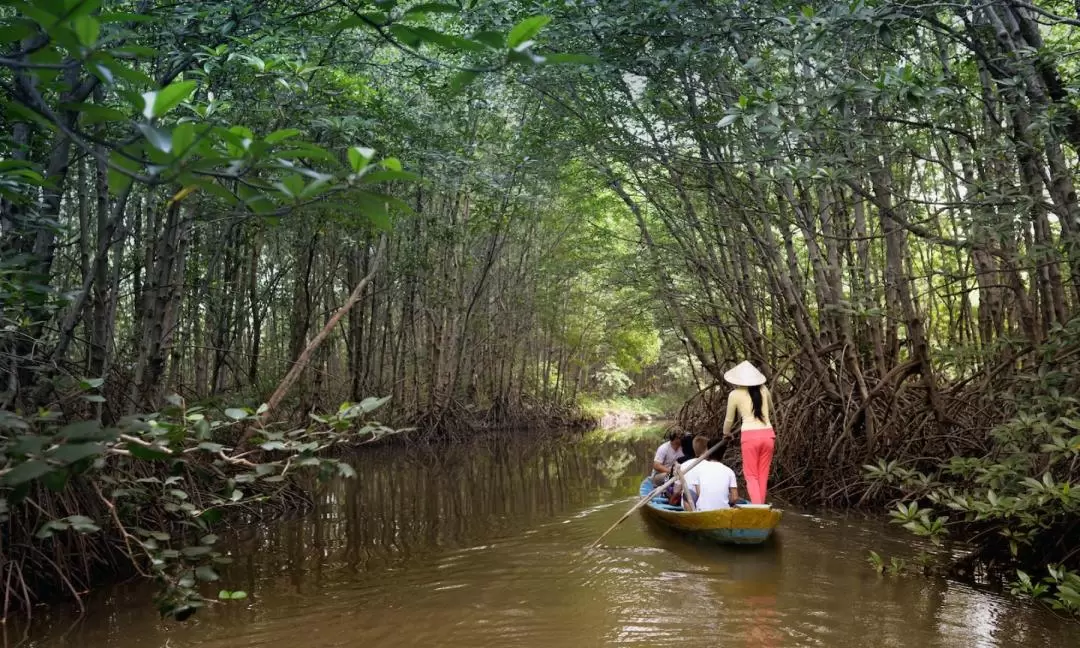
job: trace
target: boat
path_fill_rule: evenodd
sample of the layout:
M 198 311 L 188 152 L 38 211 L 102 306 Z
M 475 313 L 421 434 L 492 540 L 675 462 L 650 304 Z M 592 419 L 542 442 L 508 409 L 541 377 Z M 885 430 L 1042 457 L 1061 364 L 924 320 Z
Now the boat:
M 660 524 L 692 536 L 704 538 L 718 543 L 747 545 L 760 544 L 766 541 L 780 522 L 783 512 L 768 505 L 740 505 L 734 508 L 688 512 L 680 506 L 669 504 L 663 496 L 655 496 L 641 508 L 643 516 Z M 647 477 L 640 486 L 640 496 L 645 497 L 656 487 Z

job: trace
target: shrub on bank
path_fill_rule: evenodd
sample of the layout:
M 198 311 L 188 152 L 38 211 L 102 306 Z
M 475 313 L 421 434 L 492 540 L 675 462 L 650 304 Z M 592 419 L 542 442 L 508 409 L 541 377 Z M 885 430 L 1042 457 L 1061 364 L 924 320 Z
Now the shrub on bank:
M 581 410 L 586 416 L 599 420 L 610 414 L 623 414 L 627 417 L 640 420 L 672 418 L 678 411 L 685 399 L 683 395 L 668 393 L 663 393 L 640 397 L 623 396 L 607 398 L 599 398 L 592 396 L 582 396 L 579 401 Z
M 1047 601 L 1055 608 L 1080 615 L 1080 554 L 1075 541 L 1080 535 L 1080 398 L 1080 320 L 1056 329 L 1043 344 L 1026 356 L 1016 353 L 1013 362 L 1026 362 L 1025 369 L 985 396 L 985 406 L 1015 414 L 990 431 L 983 453 L 950 457 L 922 470 L 899 458 L 864 466 L 870 482 L 896 495 L 891 514 L 895 522 L 939 545 L 953 539 L 969 544 L 972 550 L 945 565 L 951 573 L 980 576 L 987 581 L 1005 581 L 1014 594 Z
M 117 426 L 104 427 L 94 420 L 65 422 L 49 411 L 26 415 L 0 410 L 0 578 L 6 585 L 3 616 L 22 608 L 28 615 L 33 603 L 64 594 L 78 599 L 101 575 L 133 572 L 160 585 L 156 602 L 161 612 L 183 619 L 211 601 L 202 592 L 219 578 L 217 568 L 229 560 L 214 548 L 219 537 L 213 532 L 223 520 L 253 519 L 266 512 L 305 505 L 308 499 L 297 479 L 309 474 L 321 479 L 356 475 L 349 463 L 325 456 L 331 448 L 372 441 L 393 432 L 367 418 L 388 399 L 369 398 L 359 403 L 345 403 L 331 416 L 313 417 L 309 426 L 296 428 L 261 425 L 257 411 L 229 407 L 219 416 L 173 397 L 169 408 L 147 415 L 124 418 Z M 247 594 L 221 589 L 218 599 L 240 599 Z

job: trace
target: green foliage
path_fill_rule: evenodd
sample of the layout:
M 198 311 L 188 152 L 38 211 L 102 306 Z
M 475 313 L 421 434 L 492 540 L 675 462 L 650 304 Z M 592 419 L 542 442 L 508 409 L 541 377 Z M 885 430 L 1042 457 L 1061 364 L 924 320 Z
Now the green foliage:
M 1010 591 L 1014 595 L 1048 603 L 1054 609 L 1080 616 L 1080 573 L 1066 569 L 1059 565 L 1046 565 L 1047 575 L 1040 581 L 1034 580 L 1025 572 L 1021 570 L 1016 571 L 1017 579 L 1010 585 Z
M 685 401 L 685 395 L 678 393 L 661 393 L 648 396 L 624 396 L 601 398 L 586 395 L 579 398 L 579 404 L 583 412 L 590 417 L 599 420 L 608 415 L 621 415 L 636 419 L 663 419 L 673 417 Z
M 613 362 L 609 362 L 596 371 L 593 378 L 598 388 L 599 393 L 603 396 L 611 396 L 623 394 L 633 384 L 631 379 Z
M 1038 367 L 1030 374 L 1015 379 L 1010 390 L 987 397 L 989 402 L 1010 403 L 1017 414 L 990 432 L 985 453 L 952 457 L 925 470 L 905 467 L 895 460 L 864 466 L 868 480 L 901 496 L 891 515 L 894 521 L 913 533 L 941 545 L 948 536 L 976 539 L 972 557 L 977 561 L 997 564 L 998 573 L 1011 580 L 1011 573 L 1018 575 L 1011 591 L 1032 598 L 1046 598 L 1057 608 L 1078 613 L 1076 563 L 1070 545 L 1060 541 L 1074 530 L 1080 511 L 1080 478 L 1076 460 L 1080 453 L 1080 401 L 1073 396 L 1080 385 L 1080 319 L 1060 328 L 1032 353 Z M 1029 573 L 1048 572 L 1042 581 L 1033 580 Z
M 251 513 L 295 486 L 298 475 L 312 474 L 321 480 L 355 476 L 355 470 L 345 461 L 326 456 L 331 449 L 379 439 L 393 431 L 366 418 L 387 400 L 371 398 L 356 404 L 346 402 L 331 416 L 316 417 L 310 427 L 294 428 L 245 423 L 254 414 L 231 407 L 223 420 L 201 407 L 185 407 L 182 401 L 158 413 L 127 418 L 115 426 L 102 426 L 95 421 L 64 423 L 48 411 L 25 417 L 7 411 L 0 419 L 0 522 L 8 539 L 32 533 L 35 542 L 50 545 L 62 558 L 40 565 L 42 576 L 51 572 L 54 578 L 68 578 L 68 535 L 104 536 L 102 542 L 120 542 L 125 558 L 138 573 L 159 583 L 158 606 L 162 613 L 182 617 L 207 604 L 199 584 L 220 580 L 218 568 L 230 560 L 214 548 L 220 538 L 213 531 L 239 512 Z M 44 520 L 31 529 L 48 492 L 63 500 L 81 502 L 79 512 Z M 221 600 L 244 599 L 245 593 L 222 591 Z M 90 491 L 95 497 L 81 501 L 77 493 Z
M 162 582 L 161 609 L 182 618 L 204 602 L 197 585 L 220 579 L 213 527 L 225 514 L 293 501 L 296 473 L 351 477 L 349 464 L 325 457 L 334 446 L 380 438 L 387 429 L 361 422 L 386 399 L 365 399 L 300 427 L 263 425 L 265 409 L 188 407 L 164 396 L 172 388 L 223 403 L 260 402 L 297 357 L 290 336 L 304 342 L 317 311 L 343 302 L 337 272 L 346 276 L 380 234 L 421 228 L 412 195 L 473 197 L 474 219 L 430 225 L 431 242 L 450 242 L 467 272 L 472 263 L 464 241 L 518 219 L 532 197 L 508 200 L 528 184 L 504 172 L 520 163 L 519 147 L 543 140 L 506 119 L 505 105 L 453 99 L 445 90 L 482 96 L 486 77 L 543 66 L 541 30 L 552 20 L 534 7 L 492 11 L 471 3 L 364 1 L 348 4 L 162 3 L 76 0 L 4 3 L 0 27 L 6 49 L 0 61 L 0 279 L 0 482 L 5 527 L 0 569 L 8 603 L 29 606 L 59 582 L 77 582 L 70 595 L 91 585 L 75 565 L 84 535 L 108 565 L 116 548 L 143 574 Z M 414 247 L 394 245 L 396 266 L 379 295 L 401 293 L 399 279 L 447 261 L 413 252 L 437 247 L 416 239 Z M 310 298 L 302 315 L 284 292 L 288 283 Z M 487 164 L 477 164 L 468 148 L 491 139 Z M 22 562 L 19 550 L 42 556 L 53 551 L 64 560 Z M 589 59 L 559 51 L 550 62 L 580 64 Z M 566 389 L 556 368 L 540 384 Z M 38 580 L 23 584 L 11 565 L 21 565 Z M 329 255 L 316 255 L 315 244 L 326 240 L 336 245 Z M 407 161 L 383 153 L 394 149 L 410 154 Z M 222 591 L 221 599 L 240 599 L 243 592 Z

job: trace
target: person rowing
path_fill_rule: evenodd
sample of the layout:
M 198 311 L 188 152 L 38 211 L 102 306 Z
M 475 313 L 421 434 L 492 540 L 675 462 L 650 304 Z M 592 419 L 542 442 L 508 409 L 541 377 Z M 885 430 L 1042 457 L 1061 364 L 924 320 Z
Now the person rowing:
M 728 394 L 726 415 L 723 425 L 723 435 L 725 439 L 731 439 L 736 415 L 741 421 L 741 444 L 744 477 L 751 502 L 758 505 L 765 503 L 769 476 L 774 451 L 775 433 L 770 421 L 772 402 L 771 394 L 765 384 L 766 378 L 751 362 L 745 361 L 724 373 L 724 380 L 735 387 Z

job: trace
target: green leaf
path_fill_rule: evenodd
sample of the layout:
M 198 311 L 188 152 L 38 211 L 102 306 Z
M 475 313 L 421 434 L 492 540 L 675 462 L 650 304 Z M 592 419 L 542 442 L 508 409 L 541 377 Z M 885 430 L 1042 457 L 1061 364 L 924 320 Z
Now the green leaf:
M 164 153 L 171 153 L 173 149 L 173 141 L 171 133 L 168 130 L 156 127 L 148 123 L 140 123 L 136 125 L 146 138 L 147 142 L 155 149 Z
M 223 450 L 224 446 L 220 444 L 211 442 L 202 442 L 198 444 L 198 448 L 213 453 L 217 453 Z
M 108 49 L 110 52 L 123 54 L 145 58 L 153 58 L 159 56 L 160 52 L 159 50 L 149 47 L 136 45 L 125 45 L 123 46 Z
M 387 207 L 387 201 L 379 199 L 376 195 L 365 192 L 357 196 L 356 200 L 363 214 L 378 228 L 385 231 L 389 231 L 391 224 L 391 219 Z
M 110 153 L 109 160 L 111 164 L 108 173 L 109 192 L 114 196 L 125 190 L 133 181 L 132 175 L 140 173 L 141 167 L 137 159 L 140 149 L 136 147 L 127 147 L 121 151 L 114 150 Z
M 231 191 L 214 180 L 206 180 L 198 183 L 205 191 L 221 199 L 230 205 L 235 205 L 239 203 L 239 199 Z
M 133 68 L 106 54 L 99 52 L 94 55 L 93 60 L 98 61 L 100 68 L 108 70 L 109 74 L 127 81 L 137 87 L 153 88 L 156 82 L 144 72 L 136 68 Z M 146 101 L 139 94 L 133 94 L 133 107 L 141 111 Z
M 243 409 L 237 408 L 229 408 L 224 411 L 226 416 L 237 421 L 242 420 L 248 418 L 248 412 Z
M 37 460 L 31 460 L 19 464 L 3 475 L 0 481 L 8 485 L 13 486 L 34 480 L 52 471 L 51 467 L 43 461 Z
M 33 22 L 22 19 L 15 19 L 8 23 L 0 25 L 0 42 L 15 43 L 22 40 L 27 37 L 33 35 L 37 30 Z
M 470 84 L 478 77 L 478 72 L 471 70 L 461 70 L 450 80 L 448 88 L 451 97 L 457 96 Z
M 525 19 L 520 22 L 511 29 L 507 37 L 507 46 L 511 48 L 516 48 L 525 42 L 531 39 L 545 26 L 551 21 L 551 17 L 544 15 L 537 15 Z
M 67 443 L 56 448 L 49 454 L 49 458 L 68 464 L 73 463 L 91 456 L 97 456 L 103 453 L 104 448 L 101 444 L 95 443 Z
M 208 546 L 189 546 L 183 548 L 180 550 L 183 555 L 187 557 L 197 557 L 209 554 L 212 550 L 212 548 Z
M 379 398 L 371 397 L 364 398 L 358 405 L 361 410 L 366 413 L 373 411 L 381 407 L 390 401 L 391 397 L 389 396 Z
M 204 565 L 196 568 L 195 573 L 200 580 L 209 582 L 219 580 L 219 575 L 211 567 Z
M 73 22 L 75 32 L 80 42 L 87 47 L 91 47 L 96 44 L 100 33 L 100 23 L 94 17 L 87 15 L 77 17 Z
M 197 87 L 197 81 L 178 81 L 158 90 L 147 92 L 142 95 L 144 100 L 143 115 L 148 119 L 160 117 L 167 113 L 189 97 Z
M 173 130 L 171 136 L 171 148 L 178 155 L 184 154 L 195 143 L 195 125 L 191 122 L 184 122 L 177 125 Z
M 64 470 L 55 470 L 44 475 L 40 478 L 41 482 L 50 490 L 57 493 L 63 492 L 67 485 L 70 475 L 70 471 Z
M 359 172 L 367 166 L 375 155 L 375 150 L 367 147 L 354 147 L 349 148 L 347 152 L 348 159 L 354 172 Z
M 388 29 L 399 41 L 408 46 L 414 48 L 418 47 L 422 43 L 422 38 L 411 28 L 401 24 L 394 24 Z
M 72 529 L 81 533 L 90 533 L 99 531 L 100 529 L 91 518 L 80 515 L 67 516 L 66 520 L 70 525 Z
M 66 530 L 69 528 L 67 524 L 61 520 L 53 520 L 45 522 L 35 535 L 39 539 L 45 539 L 53 537 L 55 531 L 61 531 Z
M 506 36 L 502 32 L 490 30 L 485 30 L 473 34 L 471 38 L 476 41 L 483 43 L 493 49 L 504 49 L 506 46 Z
M 104 378 L 84 378 L 80 380 L 80 388 L 85 389 L 93 389 L 100 388 L 104 383 Z
M 740 115 L 736 114 L 728 114 L 719 121 L 717 125 L 718 128 L 724 128 L 730 125 L 739 119 Z
M 419 26 L 410 28 L 418 37 L 425 41 L 453 51 L 465 51 L 482 52 L 487 50 L 487 47 L 482 43 L 457 36 L 436 31 L 427 27 Z
M 49 29 L 59 21 L 58 16 L 43 9 L 40 2 L 15 2 L 10 4 L 14 5 L 16 11 L 32 19 L 44 28 Z M 62 6 L 56 8 L 62 10 Z
M 281 129 L 267 135 L 264 141 L 268 144 L 275 144 L 286 139 L 294 137 L 301 134 L 300 130 L 293 128 L 289 128 L 287 129 Z
M 99 441 L 110 440 L 116 438 L 117 434 L 114 430 L 107 430 L 102 428 L 99 422 L 95 420 L 89 420 L 87 421 L 81 421 L 69 424 L 60 429 L 56 434 L 56 438 L 70 443 L 82 441 Z
M 8 454 L 22 456 L 40 453 L 44 447 L 47 438 L 35 435 L 22 435 L 17 437 L 15 444 L 9 447 Z

